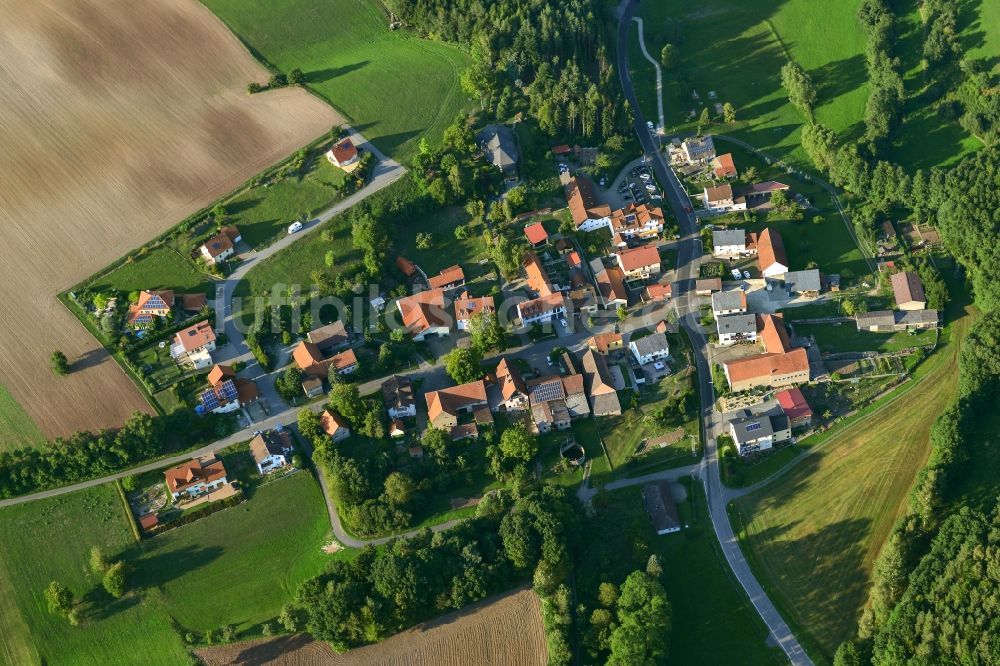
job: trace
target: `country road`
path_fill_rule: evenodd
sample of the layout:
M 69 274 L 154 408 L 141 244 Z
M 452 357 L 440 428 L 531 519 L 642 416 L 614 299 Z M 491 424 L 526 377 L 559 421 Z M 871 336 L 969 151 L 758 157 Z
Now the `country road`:
M 655 139 L 649 131 L 635 95 L 628 64 L 629 29 L 639 0 L 625 0 L 620 7 L 617 59 L 618 71 L 624 94 L 633 109 L 635 130 L 644 152 L 651 160 L 668 202 L 680 226 L 680 241 L 678 246 L 674 295 L 679 321 L 689 336 L 695 356 L 702 409 L 705 456 L 702 462 L 703 478 L 712 524 L 728 564 L 770 632 L 792 663 L 798 666 L 811 666 L 812 662 L 755 577 L 743 555 L 728 518 L 720 474 L 716 435 L 722 431 L 721 416 L 714 411 L 715 396 L 711 378 L 708 342 L 699 323 L 698 301 L 694 294 L 694 282 L 698 275 L 702 250 L 697 221 L 691 210 L 690 199 L 674 173 L 664 159 Z

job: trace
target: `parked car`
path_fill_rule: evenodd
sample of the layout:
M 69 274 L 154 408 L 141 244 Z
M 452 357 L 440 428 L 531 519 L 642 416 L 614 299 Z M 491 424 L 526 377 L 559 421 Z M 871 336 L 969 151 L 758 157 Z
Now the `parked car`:
M 740 270 L 736 269 L 731 269 L 731 273 L 734 278 L 735 279 L 739 280 L 742 276 Z
M 743 278 L 746 279 L 750 279 L 751 277 L 751 275 L 749 271 L 743 271 Z
M 287 231 L 288 234 L 293 234 L 303 229 L 303 225 L 300 221 L 296 221 L 289 225 Z
M 651 177 L 649 173 L 647 172 L 643 172 L 639 174 L 639 177 L 643 180 L 649 180 Z
M 559 320 L 560 324 L 564 327 L 568 327 L 568 323 L 566 319 L 563 317 L 562 316 Z

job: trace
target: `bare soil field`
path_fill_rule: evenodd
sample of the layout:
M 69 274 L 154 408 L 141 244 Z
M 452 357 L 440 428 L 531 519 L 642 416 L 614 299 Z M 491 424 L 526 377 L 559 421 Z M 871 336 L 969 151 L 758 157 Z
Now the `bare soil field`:
M 208 666 L 276 665 L 275 666 L 464 666 L 471 664 L 482 666 L 544 666 L 547 660 L 545 639 L 538 597 L 531 590 L 522 590 L 487 600 L 463 610 L 415 627 L 377 644 L 338 654 L 327 645 L 304 634 L 271 638 L 198 650 L 195 654 Z
M 118 425 L 134 410 L 149 409 L 138 390 L 92 337 L 56 299 L 55 295 L 128 252 L 284 157 L 340 121 L 333 110 L 301 89 L 286 89 L 249 96 L 244 92 L 250 80 L 266 81 L 267 75 L 222 23 L 196 0 L 0 0 L 0 151 L 3 175 L 0 179 L 0 260 L 4 267 L 0 307 L 0 379 L 47 436 Z M 48 357 L 55 348 L 67 353 L 74 372 L 57 379 L 48 369 Z

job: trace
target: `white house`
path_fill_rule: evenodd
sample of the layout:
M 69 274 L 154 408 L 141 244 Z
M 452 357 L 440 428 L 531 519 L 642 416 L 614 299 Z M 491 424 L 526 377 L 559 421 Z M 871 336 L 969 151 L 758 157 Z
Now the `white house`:
M 335 442 L 341 441 L 349 437 L 351 433 L 348 427 L 346 419 L 335 412 L 328 410 L 324 410 L 320 416 L 320 426 L 323 432 L 327 434 Z
M 746 411 L 744 418 L 736 419 L 729 422 L 729 430 L 740 455 L 747 455 L 751 453 L 770 449 L 774 445 L 791 439 L 791 428 L 787 416 L 770 416 L 766 415 L 752 416 Z
M 665 360 L 669 358 L 669 346 L 666 337 L 664 333 L 653 333 L 637 340 L 630 341 L 629 348 L 637 362 L 641 364 L 645 364 Z
M 517 304 L 518 315 L 523 325 L 527 326 L 538 322 L 549 321 L 553 318 L 564 315 L 566 311 L 566 299 L 561 293 L 553 293 L 542 297 L 522 302 Z
M 235 254 L 235 245 L 241 241 L 241 234 L 236 226 L 228 226 L 222 228 L 217 235 L 209 239 L 199 248 L 200 253 L 207 263 L 212 264 L 219 264 Z
M 743 229 L 732 229 L 727 228 L 713 230 L 712 234 L 713 240 L 713 256 L 718 257 L 734 257 L 744 255 L 748 253 L 747 242 L 747 232 Z
M 713 316 L 718 317 L 724 315 L 746 313 L 747 309 L 747 301 L 745 292 L 741 290 L 732 290 L 712 293 L 712 304 Z
M 227 483 L 227 473 L 222 461 L 212 456 L 204 456 L 168 469 L 164 472 L 167 488 L 175 500 L 187 497 L 194 497 L 220 488 Z
M 395 419 L 407 418 L 416 416 L 416 404 L 411 379 L 394 375 L 381 384 L 383 400 L 390 418 Z
M 757 328 L 756 315 L 751 314 L 734 314 L 719 316 L 716 320 L 719 340 L 719 344 L 727 346 L 743 342 L 752 344 L 757 338 Z
M 209 367 L 213 364 L 211 354 L 216 348 L 216 336 L 208 320 L 204 320 L 180 331 L 176 334 L 170 348 L 171 357 L 178 363 L 191 365 L 196 369 L 201 369 Z
M 760 234 L 757 245 L 758 249 L 758 266 L 764 278 L 775 278 L 783 276 L 788 270 L 788 261 L 782 238 L 776 231 L 766 228 Z
M 334 145 L 326 154 L 328 161 L 335 166 L 339 167 L 349 172 L 354 170 L 360 160 L 360 156 L 358 151 L 349 137 L 345 137 Z
M 269 473 L 286 465 L 293 449 L 290 432 L 286 430 L 272 430 L 255 436 L 251 441 L 250 446 L 251 452 L 258 469 L 261 474 Z
M 729 183 L 705 188 L 701 197 L 705 210 L 716 213 L 730 211 L 739 211 L 746 210 L 746 201 L 745 197 L 735 194 L 731 185 Z

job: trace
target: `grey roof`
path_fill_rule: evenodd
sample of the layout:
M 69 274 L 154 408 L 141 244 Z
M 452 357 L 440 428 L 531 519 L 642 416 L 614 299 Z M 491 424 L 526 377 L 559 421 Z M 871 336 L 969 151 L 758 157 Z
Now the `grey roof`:
M 642 493 L 645 507 L 654 528 L 658 533 L 670 530 L 675 530 L 681 527 L 677 508 L 670 489 L 669 482 L 664 481 L 645 484 Z
M 701 159 L 706 155 L 715 156 L 715 150 L 714 143 L 711 136 L 705 136 L 703 137 L 693 137 L 689 138 L 683 142 L 683 146 L 694 159 Z
M 662 351 L 669 351 L 668 343 L 664 333 L 654 333 L 634 341 L 630 341 L 630 346 L 634 346 L 636 353 L 640 356 L 647 356 Z
M 713 312 L 718 312 L 726 310 L 746 310 L 744 293 L 740 290 L 731 290 L 729 291 L 716 292 L 712 294 L 712 306 Z
M 761 439 L 762 437 L 773 436 L 774 432 L 770 417 L 764 415 L 732 420 L 730 424 L 736 436 L 737 444 L 741 445 Z
M 774 432 L 778 432 L 790 429 L 790 422 L 788 416 L 782 413 L 772 415 L 768 415 Z
M 909 325 L 933 323 L 935 324 L 939 323 L 939 312 L 936 310 L 918 310 L 914 311 L 895 311 L 896 323 Z
M 720 335 L 725 334 L 748 334 L 755 333 L 757 329 L 756 315 L 752 314 L 733 314 L 731 315 L 724 315 L 717 318 L 718 331 Z
M 785 273 L 784 278 L 785 286 L 791 291 L 800 293 L 805 292 L 817 292 L 821 290 L 821 277 L 819 269 L 811 269 L 800 271 L 790 271 Z
M 494 132 L 487 142 L 487 148 L 490 153 L 490 161 L 496 166 L 506 171 L 512 168 L 516 165 L 518 158 L 518 153 L 513 134 L 509 128 L 505 126 L 500 126 L 495 128 Z
M 887 310 L 875 311 L 859 314 L 855 317 L 858 328 L 869 328 L 873 326 L 880 327 L 892 327 L 895 323 L 894 312 Z
M 743 229 L 730 229 L 717 229 L 712 232 L 713 242 L 713 246 L 745 245 L 746 241 L 746 231 Z

